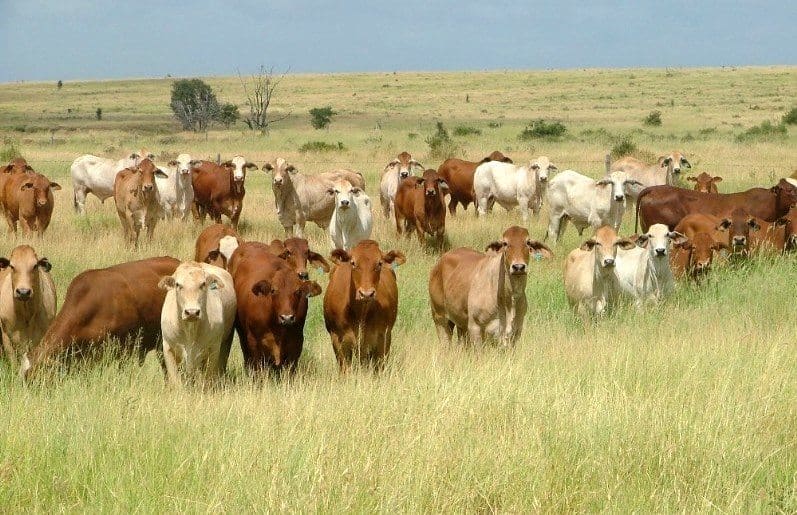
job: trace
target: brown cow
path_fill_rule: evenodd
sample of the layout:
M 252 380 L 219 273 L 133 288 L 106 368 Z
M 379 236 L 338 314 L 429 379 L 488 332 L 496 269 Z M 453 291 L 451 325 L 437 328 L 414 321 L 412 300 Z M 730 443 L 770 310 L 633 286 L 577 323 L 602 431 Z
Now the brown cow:
M 27 379 L 51 359 L 96 356 L 106 351 L 131 356 L 137 349 L 140 364 L 144 359 L 147 352 L 156 348 L 160 340 L 161 312 L 166 292 L 157 286 L 162 276 L 173 274 L 181 261 L 170 257 L 156 257 L 114 265 L 107 268 L 84 271 L 73 279 L 67 290 L 63 305 L 40 342 L 32 348 L 22 361 L 21 375 Z
M 711 176 L 704 172 L 703 172 L 697 176 L 688 176 L 685 180 L 695 182 L 694 191 L 706 193 L 719 193 L 716 184 L 724 179 L 720 176 Z
M 148 240 L 151 240 L 156 226 L 161 217 L 161 209 L 155 177 L 168 178 L 168 175 L 156 167 L 150 159 L 144 159 L 134 168 L 128 168 L 121 171 L 117 174 L 114 183 L 114 200 L 124 233 L 125 241 L 137 247 L 139 234 L 142 229 L 146 230 Z
M 771 188 L 753 188 L 743 192 L 727 194 L 708 194 L 671 186 L 654 186 L 646 188 L 639 194 L 636 211 L 637 224 L 641 224 L 643 231 L 647 231 L 650 225 L 657 223 L 668 225 L 672 229 L 687 215 L 693 213 L 703 213 L 721 216 L 741 207 L 751 215 L 771 222 L 787 213 L 791 206 L 797 203 L 797 186 L 786 179 L 781 179 L 778 184 Z
M 243 241 L 235 230 L 228 225 L 222 224 L 213 224 L 204 229 L 197 238 L 195 245 L 195 255 L 194 260 L 198 262 L 203 262 L 226 269 L 228 261 L 234 251 Z
M 4 190 L 6 181 L 13 175 L 27 172 L 28 173 L 35 173 L 33 169 L 24 158 L 19 157 L 11 160 L 8 164 L 0 169 L 0 210 L 4 210 Z
M 398 302 L 398 290 L 392 265 L 401 265 L 406 261 L 402 252 L 393 250 L 384 252 L 380 249 L 378 243 L 372 240 L 362 240 L 350 251 L 337 249 L 332 252 L 331 258 L 335 265 L 330 275 L 330 281 L 324 297 L 324 319 L 341 372 L 346 373 L 356 358 L 363 365 L 369 365 L 380 371 L 383 367 L 391 346 L 392 329 L 397 316 Z
M 27 237 L 35 230 L 40 238 L 49 225 L 54 207 L 53 191 L 57 191 L 62 188 L 58 183 L 52 182 L 46 177 L 40 174 L 29 171 L 25 173 L 13 173 L 5 180 L 3 192 L 3 208 L 9 227 L 9 233 L 16 233 L 18 220 L 24 233 Z
M 286 369 L 291 373 L 295 372 L 303 347 L 304 336 L 303 331 L 308 309 L 308 298 L 321 293 L 321 288 L 315 281 L 303 281 L 299 279 L 295 270 L 284 260 L 272 254 L 263 243 L 247 242 L 239 246 L 230 259 L 229 268 L 233 277 L 237 301 L 236 328 L 247 368 L 254 373 L 269 369 L 278 373 Z
M 192 184 L 194 191 L 194 202 L 192 206 L 192 212 L 195 220 L 200 220 L 203 224 L 208 213 L 216 223 L 221 223 L 222 214 L 228 217 L 233 228 L 237 230 L 245 193 L 244 183 L 247 170 L 258 168 L 253 163 L 245 162 L 239 155 L 235 158 L 220 165 L 206 161 L 192 161 Z
M 435 170 L 429 169 L 420 177 L 410 177 L 401 181 L 396 195 L 395 208 L 395 217 L 397 230 L 400 235 L 405 231 L 410 235 L 410 230 L 414 226 L 419 242 L 424 245 L 424 233 L 430 234 L 438 247 L 442 248 L 445 243 L 445 219 L 446 215 L 444 195 L 448 188 L 447 184 L 443 178 L 439 176 Z
M 713 259 L 714 254 L 722 250 L 730 250 L 724 242 L 718 242 L 708 233 L 700 231 L 684 242 L 673 245 L 673 249 L 670 255 L 670 264 L 674 277 L 679 278 L 686 276 L 695 281 L 700 281 L 709 272 Z
M 275 255 L 287 261 L 289 265 L 293 267 L 300 279 L 305 280 L 309 280 L 308 264 L 321 269 L 326 273 L 330 271 L 330 265 L 322 255 L 310 250 L 308 241 L 303 238 L 289 238 L 283 241 L 275 238 L 269 245 L 269 251 Z
M 446 181 L 449 186 L 450 199 L 448 206 L 449 211 L 452 215 L 456 215 L 456 208 L 459 203 L 466 211 L 470 203 L 475 203 L 475 198 L 473 188 L 474 176 L 476 168 L 481 164 L 491 161 L 497 161 L 509 163 L 514 163 L 511 159 L 505 156 L 499 151 L 494 151 L 479 162 L 473 162 L 455 158 L 449 158 L 440 165 L 438 169 L 438 174 Z M 492 201 L 488 208 L 488 212 L 492 206 Z
M 771 223 L 758 219 L 755 220 L 762 228 L 758 231 L 750 234 L 751 238 L 750 247 L 753 252 L 788 252 L 797 249 L 797 204 L 791 208 L 787 214 Z
M 749 215 L 744 209 L 738 208 L 726 216 L 720 217 L 702 213 L 695 213 L 687 215 L 675 226 L 675 231 L 681 233 L 691 240 L 697 233 L 705 233 L 711 235 L 714 240 L 719 243 L 725 243 L 732 253 L 738 255 L 747 255 L 750 249 L 751 235 L 762 228 L 756 218 Z

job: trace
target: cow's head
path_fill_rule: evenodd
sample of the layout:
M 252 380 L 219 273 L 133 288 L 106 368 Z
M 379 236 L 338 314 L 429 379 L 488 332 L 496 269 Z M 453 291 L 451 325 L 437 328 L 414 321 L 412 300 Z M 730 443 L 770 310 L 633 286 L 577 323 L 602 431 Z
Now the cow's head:
M 33 169 L 27 162 L 24 158 L 18 157 L 13 159 L 5 166 L 0 169 L 0 173 L 7 173 L 11 174 L 24 173 L 36 173 Z
M 620 239 L 614 229 L 609 226 L 602 226 L 597 229 L 594 236 L 582 244 L 580 248 L 585 251 L 592 252 L 595 260 L 595 267 L 604 274 L 612 273 L 615 266 L 617 249 L 629 250 L 635 247 L 634 242 L 626 238 Z
M 223 163 L 220 165 L 231 171 L 233 179 L 236 183 L 243 183 L 245 179 L 247 171 L 252 169 L 257 170 L 258 168 L 254 163 L 246 161 L 246 160 L 243 156 L 237 155 L 232 159 Z
M 372 240 L 363 240 L 349 252 L 339 248 L 331 252 L 331 258 L 332 262 L 339 265 L 346 263 L 351 267 L 351 276 L 355 292 L 355 299 L 359 301 L 371 301 L 375 299 L 380 278 L 384 265 L 402 265 L 406 260 L 404 254 L 399 251 L 392 250 L 385 253 L 380 250 L 378 243 Z
M 695 182 L 694 190 L 699 192 L 710 193 L 718 193 L 718 189 L 716 185 L 724 179 L 720 176 L 711 176 L 704 172 L 703 172 L 697 176 L 690 176 L 685 179 L 688 181 Z
M 770 190 L 776 195 L 776 208 L 779 214 L 784 214 L 788 212 L 791 207 L 797 204 L 797 179 L 785 178 L 778 181 L 780 182 Z
M 449 188 L 447 183 L 443 178 L 438 175 L 436 170 L 432 169 L 428 169 L 424 172 L 423 176 L 416 179 L 416 188 L 422 188 L 426 197 L 429 198 L 435 197 L 440 198 L 447 193 Z
M 241 242 L 236 236 L 231 235 L 227 235 L 219 239 L 218 248 L 211 250 L 204 259 L 204 262 L 221 268 L 226 269 L 233 252 L 237 249 Z
M 737 208 L 731 212 L 730 216 L 723 218 L 714 229 L 727 234 L 728 244 L 731 249 L 732 253 L 740 253 L 745 251 L 749 248 L 750 236 L 750 231 L 759 231 L 761 227 L 754 217 L 741 208 Z
M 413 175 L 416 168 L 423 170 L 423 166 L 408 153 L 405 151 L 398 154 L 397 158 L 390 161 L 383 171 L 383 174 L 389 171 L 398 174 L 400 180 Z
M 26 302 L 34 298 L 37 293 L 36 289 L 41 283 L 39 279 L 39 274 L 49 272 L 52 267 L 50 263 L 46 257 L 38 258 L 34 249 L 27 245 L 20 245 L 13 249 L 9 258 L 0 257 L 0 270 L 10 269 L 11 283 L 14 300 Z
M 625 196 L 629 194 L 629 188 L 634 185 L 643 186 L 642 183 L 629 177 L 627 173 L 619 170 L 612 172 L 604 178 L 596 182 L 597 187 L 610 187 L 611 189 L 610 198 L 617 202 L 625 202 Z
M 555 165 L 551 163 L 549 158 L 545 156 L 541 156 L 530 162 L 529 168 L 537 174 L 537 178 L 541 183 L 546 184 L 549 178 L 549 174 L 555 173 L 558 169 Z
M 28 191 L 32 192 L 34 205 L 38 207 L 45 207 L 50 201 L 51 192 L 61 190 L 61 186 L 57 183 L 49 181 L 47 177 L 37 173 L 27 175 L 26 179 L 20 186 L 20 191 L 26 192 Z
M 687 269 L 693 278 L 698 279 L 709 272 L 713 260 L 714 254 L 723 250 L 728 251 L 729 249 L 728 245 L 723 242 L 718 242 L 710 235 L 704 232 L 695 233 L 692 238 L 674 245 L 674 247 L 682 249 L 688 253 Z
M 146 196 L 158 190 L 157 189 L 155 181 L 155 177 L 164 178 L 168 178 L 167 174 L 155 166 L 151 160 L 147 158 L 141 161 L 139 165 L 134 170 L 135 173 L 139 175 L 140 191 Z
M 191 170 L 198 162 L 191 158 L 190 154 L 183 153 L 183 154 L 178 155 L 176 159 L 169 161 L 169 166 L 174 167 L 181 178 L 182 177 L 190 177 Z
M 530 238 L 528 230 L 518 226 L 512 226 L 503 233 L 502 240 L 490 243 L 486 248 L 487 251 L 500 252 L 504 254 L 504 261 L 506 268 L 506 272 L 511 275 L 526 275 L 531 251 L 540 258 L 553 258 L 553 251 L 543 243 Z
M 677 151 L 673 151 L 668 155 L 659 157 L 659 162 L 661 167 L 671 169 L 673 174 L 680 174 L 682 167 L 691 168 L 691 165 L 682 153 Z
M 335 207 L 346 212 L 349 208 L 354 207 L 356 199 L 362 194 L 362 190 L 360 188 L 353 186 L 347 180 L 340 180 L 334 182 L 332 187 L 328 189 L 328 193 L 335 197 Z
M 637 237 L 636 242 L 637 245 L 648 250 L 651 257 L 659 259 L 668 259 L 670 244 L 678 245 L 687 241 L 686 236 L 680 233 L 669 230 L 668 226 L 661 224 L 655 224 L 651 226 L 647 232 Z
M 285 267 L 277 270 L 270 280 L 261 280 L 252 287 L 252 292 L 255 296 L 270 298 L 273 307 L 272 311 L 276 318 L 275 322 L 283 326 L 291 326 L 297 322 L 297 317 L 300 313 L 301 307 L 307 298 L 319 295 L 322 291 L 320 286 L 314 281 L 300 280 L 292 269 Z
M 162 277 L 159 282 L 159 288 L 173 291 L 179 315 L 181 320 L 192 322 L 197 321 L 207 314 L 206 309 L 208 293 L 210 291 L 224 288 L 224 283 L 215 275 L 204 270 L 198 263 L 192 262 L 180 264 L 172 275 Z
M 139 151 L 131 153 L 126 159 L 131 162 L 130 167 L 134 167 L 139 165 L 142 162 L 147 159 L 151 161 L 155 161 L 155 155 L 152 153 L 144 149 L 140 149 Z
M 491 154 L 482 159 L 481 163 L 487 163 L 485 162 L 495 161 L 508 163 L 512 164 L 514 161 L 499 151 L 493 151 Z
M 291 184 L 291 175 L 298 173 L 298 169 L 294 165 L 290 164 L 283 158 L 276 158 L 274 162 L 265 163 L 263 166 L 263 170 L 272 174 L 272 186 L 278 189 L 287 184 Z
M 330 268 L 329 264 L 323 256 L 309 249 L 309 244 L 307 240 L 303 238 L 288 238 L 284 242 L 278 239 L 273 240 L 269 246 L 269 250 L 288 262 L 288 263 L 296 272 L 300 280 L 309 280 L 308 264 L 321 269 L 325 272 L 329 272 Z

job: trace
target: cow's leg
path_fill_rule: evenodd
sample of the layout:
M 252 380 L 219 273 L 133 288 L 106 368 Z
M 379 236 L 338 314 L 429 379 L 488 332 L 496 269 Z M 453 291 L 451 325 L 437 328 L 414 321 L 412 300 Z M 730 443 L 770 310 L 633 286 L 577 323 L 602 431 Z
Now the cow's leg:
M 86 201 L 87 193 L 86 189 L 81 187 L 75 187 L 73 197 L 73 206 L 77 214 L 81 215 L 85 215 L 85 205 Z
M 221 342 L 217 364 L 218 366 L 218 376 L 225 376 L 227 364 L 231 350 L 233 339 L 235 333 L 232 327 L 228 334 L 223 338 Z
M 397 210 L 394 211 L 396 226 L 397 232 L 399 235 L 403 234 L 403 230 L 402 226 L 404 221 L 403 218 Z
M 438 339 L 441 344 L 451 345 L 454 325 L 447 319 L 439 320 L 433 313 L 433 316 L 436 328 Z
M 450 198 L 448 206 L 449 212 L 452 216 L 457 214 L 456 213 L 456 207 L 459 202 L 458 201 L 452 194 Z
M 482 216 L 487 214 L 488 208 L 488 197 L 484 196 L 477 199 L 476 203 L 477 209 L 477 216 Z
M 555 213 L 551 213 L 550 215 L 548 228 L 543 241 L 547 240 L 549 237 L 553 238 L 553 244 L 556 244 L 561 234 L 560 230 L 562 223 L 562 218 L 560 214 Z
M 526 197 L 518 197 L 519 209 L 521 213 L 522 221 L 523 219 L 524 225 L 528 221 L 529 215 L 529 199 Z
M 330 334 L 332 344 L 341 374 L 346 374 L 350 369 L 352 358 L 352 352 L 353 346 L 352 341 L 346 341 L 351 338 L 346 335 L 341 335 L 334 331 L 333 330 Z
M 384 218 L 389 219 L 391 212 L 392 202 L 389 198 L 381 197 L 380 198 L 380 199 L 383 210 Z
M 470 345 L 482 345 L 484 337 L 483 333 L 483 329 L 478 323 L 473 320 L 468 320 L 468 337 Z
M 3 349 L 7 359 L 12 369 L 13 370 L 18 364 L 15 350 L 12 343 L 10 338 L 5 329 L 2 332 L 2 337 Z
M 31 225 L 32 225 L 28 219 L 24 217 L 20 217 L 19 221 L 23 234 L 27 237 L 31 236 L 32 230 L 33 230 Z
M 9 228 L 8 233 L 11 234 L 15 234 L 17 229 L 16 225 L 16 221 L 10 213 L 6 212 L 6 218 Z
M 415 223 L 416 236 L 418 237 L 419 243 L 422 247 L 425 243 L 424 229 L 422 224 L 419 219 L 416 218 Z
M 164 360 L 166 365 L 167 375 L 170 384 L 174 387 L 179 387 L 182 385 L 179 373 L 178 366 L 180 358 L 172 345 L 170 345 L 164 338 L 163 347 Z

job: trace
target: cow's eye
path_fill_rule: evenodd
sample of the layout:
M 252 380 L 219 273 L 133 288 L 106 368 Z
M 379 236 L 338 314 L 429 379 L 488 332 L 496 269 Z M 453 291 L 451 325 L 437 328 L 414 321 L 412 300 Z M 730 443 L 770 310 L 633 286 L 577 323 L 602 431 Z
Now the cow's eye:
M 351 261 L 352 270 L 353 269 L 357 269 L 357 264 L 353 261 Z
M 382 267 L 383 263 L 381 261 L 376 264 L 375 269 L 378 271 L 382 269 Z
M 182 289 L 182 284 L 178 283 L 175 283 L 175 287 L 179 289 Z
M 206 283 L 204 282 L 199 285 L 200 290 L 201 289 L 204 289 L 206 287 Z

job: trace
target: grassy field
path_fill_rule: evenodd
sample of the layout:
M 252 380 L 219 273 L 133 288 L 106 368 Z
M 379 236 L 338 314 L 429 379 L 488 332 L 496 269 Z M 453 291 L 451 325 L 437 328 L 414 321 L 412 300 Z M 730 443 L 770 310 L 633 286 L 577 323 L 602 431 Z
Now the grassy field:
M 582 240 L 569 228 L 552 261 L 532 263 L 527 292 L 530 305 L 523 337 L 514 350 L 445 348 L 437 343 L 425 293 L 428 271 L 438 257 L 411 240 L 401 240 L 379 213 L 373 234 L 384 249 L 402 249 L 409 261 L 397 270 L 401 303 L 388 367 L 380 377 L 360 370 L 340 378 L 321 315 L 321 297 L 312 299 L 300 372 L 292 381 L 258 383 L 244 374 L 236 342 L 229 369 L 230 383 L 218 392 L 166 389 L 155 355 L 144 366 L 107 364 L 24 387 L 7 364 L 0 367 L 0 511 L 92 511 L 319 511 L 394 512 L 664 511 L 797 512 L 797 356 L 794 308 L 797 274 L 794 258 L 763 258 L 717 271 L 701 289 L 684 284 L 671 299 L 642 313 L 628 306 L 587 329 L 568 308 L 562 285 L 562 258 Z M 89 82 L 0 84 L 0 151 L 19 150 L 37 170 L 62 184 L 50 232 L 33 246 L 51 261 L 60 300 L 72 278 L 82 270 L 158 254 L 190 259 L 199 227 L 171 221 L 158 226 L 153 243 L 126 250 L 113 204 L 90 199 L 87 218 L 73 215 L 69 164 L 83 152 L 116 157 L 143 146 L 165 159 L 184 151 L 201 158 L 242 154 L 258 164 L 281 155 L 309 174 L 344 165 L 363 171 L 375 201 L 381 169 L 397 153 L 406 149 L 430 168 L 440 165 L 425 142 L 436 122 L 479 129 L 482 134 L 455 138 L 461 156 L 477 159 L 498 148 L 519 162 L 543 153 L 559 166 L 599 177 L 607 151 L 624 138 L 636 144 L 640 155 L 655 156 L 676 148 L 685 152 L 694 166 L 691 172 L 724 176 L 721 192 L 774 183 L 797 166 L 797 127 L 782 139 L 737 142 L 736 136 L 764 121 L 778 122 L 797 97 L 797 67 L 681 70 L 596 70 L 527 72 L 358 74 L 286 76 L 274 108 L 291 116 L 265 136 L 238 127 L 196 135 L 179 131 L 168 110 L 171 79 Z M 266 240 L 282 236 L 266 174 L 256 171 L 249 174 L 241 226 L 245 239 Z M 484 220 L 469 213 L 447 220 L 451 245 L 481 248 L 521 218 L 500 208 Z M 561 121 L 569 130 L 562 140 L 518 140 L 519 131 L 536 118 Z M 220 100 L 244 104 L 238 78 L 211 78 Z M 329 104 L 339 113 L 328 130 L 313 131 L 306 111 Z M 299 145 L 315 140 L 344 145 L 344 151 L 300 154 Z M 307 236 L 315 250 L 329 252 L 328 236 L 312 225 Z M 663 125 L 651 128 L 641 122 L 652 110 L 661 110 Z M 529 225 L 533 237 L 543 238 L 547 212 Z M 3 236 L 3 256 L 25 239 Z M 328 278 L 314 271 L 313 276 L 324 288 Z M 623 233 L 632 233 L 634 223 L 627 218 Z M 95 108 L 103 108 L 103 121 L 94 120 Z

